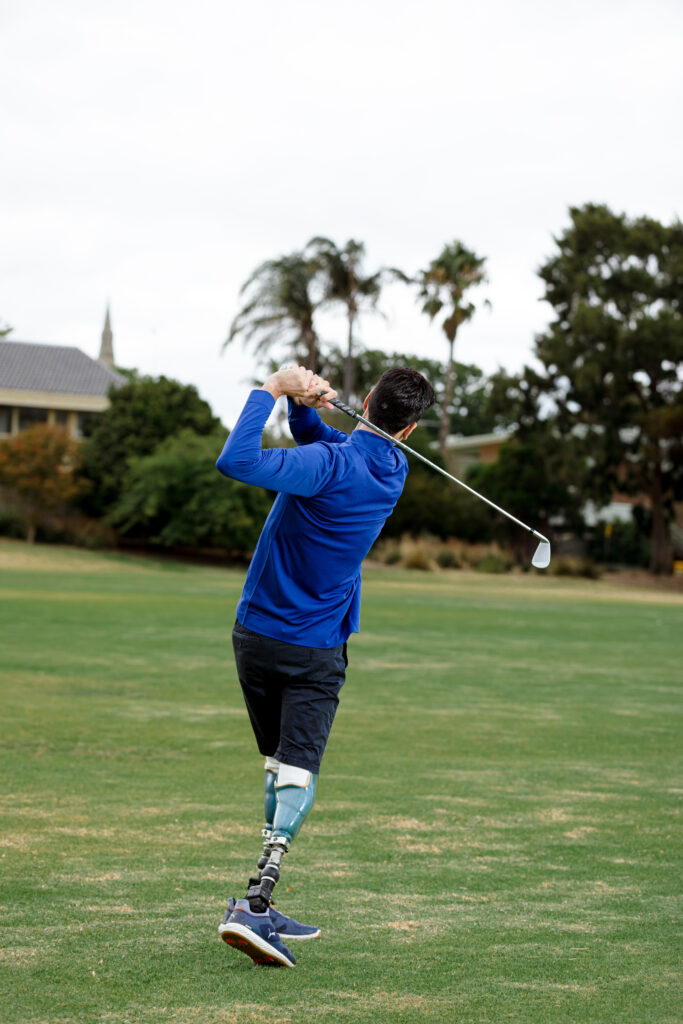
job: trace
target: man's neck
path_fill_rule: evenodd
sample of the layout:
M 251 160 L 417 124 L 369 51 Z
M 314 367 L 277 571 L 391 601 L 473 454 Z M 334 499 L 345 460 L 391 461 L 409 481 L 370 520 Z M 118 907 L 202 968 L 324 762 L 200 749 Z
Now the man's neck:
M 375 430 L 368 426 L 362 423 L 358 423 L 354 429 L 364 431 L 370 432 L 376 435 L 381 437 L 386 440 L 387 439 L 384 434 L 380 434 Z M 394 438 L 397 440 L 400 438 L 396 437 Z

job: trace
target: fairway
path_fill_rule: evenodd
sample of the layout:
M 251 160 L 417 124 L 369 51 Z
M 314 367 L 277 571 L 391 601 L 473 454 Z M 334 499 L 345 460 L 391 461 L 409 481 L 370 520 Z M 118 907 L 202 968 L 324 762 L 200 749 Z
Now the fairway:
M 431 574 L 388 569 L 366 570 L 361 633 L 349 642 L 350 668 L 321 775 L 317 802 L 285 862 L 276 898 L 281 910 L 322 928 L 322 940 L 294 946 L 295 970 L 261 969 L 220 941 L 217 929 L 228 895 L 240 896 L 260 849 L 262 771 L 236 680 L 230 633 L 243 572 L 0 541 L 2 727 L 0 1018 L 4 1024 L 48 1022 L 250 1024 L 486 1022 L 680 1024 L 680 775 L 683 599 L 677 594 L 536 576 L 494 577 L 458 572 Z

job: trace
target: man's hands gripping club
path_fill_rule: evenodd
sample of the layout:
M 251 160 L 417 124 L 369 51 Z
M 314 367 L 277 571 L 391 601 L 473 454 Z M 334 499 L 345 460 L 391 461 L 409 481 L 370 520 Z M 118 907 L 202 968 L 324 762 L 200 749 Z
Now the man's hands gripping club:
M 328 381 L 301 366 L 289 366 L 280 369 L 270 376 L 262 386 L 262 390 L 268 391 L 276 400 L 283 395 L 290 397 L 297 404 L 303 404 L 313 408 L 321 408 L 334 409 L 329 400 L 337 397 L 337 393 L 330 385 Z

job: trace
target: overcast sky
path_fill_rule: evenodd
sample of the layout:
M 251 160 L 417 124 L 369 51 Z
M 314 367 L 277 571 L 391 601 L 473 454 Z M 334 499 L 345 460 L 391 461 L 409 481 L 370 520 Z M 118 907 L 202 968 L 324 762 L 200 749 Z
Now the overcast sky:
M 322 0 L 263 0 L 259 3 L 201 0 L 180 7 L 160 0 L 3 0 L 0 122 L 2 206 L 0 317 L 14 327 L 12 339 L 74 345 L 97 357 L 106 303 L 110 302 L 117 364 L 194 383 L 224 421 L 232 425 L 254 372 L 253 359 L 238 346 L 220 355 L 242 283 L 260 261 L 300 248 L 314 233 L 366 241 L 368 271 L 387 263 L 415 272 L 456 237 L 487 258 L 492 313 L 483 310 L 458 334 L 456 356 L 493 371 L 500 364 L 513 371 L 531 359 L 533 337 L 550 318 L 535 270 L 553 250 L 552 236 L 567 226 L 567 206 L 596 200 L 631 215 L 647 214 L 668 222 L 683 212 L 682 76 L 683 6 L 679 0 L 576 0 L 570 5 L 553 1 L 363 0 L 328 5 Z M 367 319 L 360 328 L 366 345 L 443 357 L 446 345 L 438 327 L 419 314 L 407 289 L 393 285 L 382 300 L 387 319 Z M 337 319 L 322 324 L 325 338 L 342 340 L 345 326 Z

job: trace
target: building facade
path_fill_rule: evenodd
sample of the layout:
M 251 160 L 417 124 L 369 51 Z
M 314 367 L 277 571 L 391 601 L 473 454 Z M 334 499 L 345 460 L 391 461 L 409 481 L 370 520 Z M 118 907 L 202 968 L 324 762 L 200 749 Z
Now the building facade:
M 11 436 L 38 423 L 62 424 L 77 438 L 86 435 L 91 416 L 105 410 L 109 406 L 108 391 L 113 386 L 118 387 L 126 380 L 113 367 L 113 343 L 109 313 L 107 309 L 99 360 L 94 360 L 75 347 L 0 340 L 0 438 Z
M 472 465 L 479 463 L 491 463 L 497 461 L 500 446 L 510 440 L 512 436 L 512 431 L 467 436 L 451 435 L 447 437 L 446 443 L 448 462 L 452 472 L 459 477 L 464 477 L 468 468 Z

